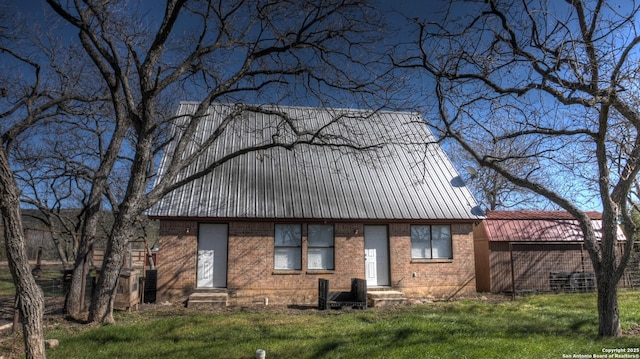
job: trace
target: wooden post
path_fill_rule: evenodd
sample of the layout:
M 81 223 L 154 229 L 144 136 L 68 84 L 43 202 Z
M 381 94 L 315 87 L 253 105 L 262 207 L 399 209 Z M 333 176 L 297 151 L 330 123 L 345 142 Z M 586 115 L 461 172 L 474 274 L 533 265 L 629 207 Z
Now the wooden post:
M 37 257 L 36 264 L 33 270 L 32 271 L 32 275 L 36 278 L 40 277 L 42 273 L 41 264 L 43 252 L 43 248 L 44 247 L 40 246 L 37 253 Z
M 146 238 L 147 237 L 143 237 L 143 244 L 144 242 L 146 260 L 143 261 L 143 275 L 146 271 L 146 267 L 147 263 L 148 263 L 151 270 L 157 269 L 155 267 L 155 263 L 153 259 L 153 255 L 152 254 L 151 249 L 148 245 Z
M 515 274 L 513 258 L 512 242 L 509 242 L 509 253 L 510 257 L 511 273 L 512 294 L 512 300 L 514 300 L 515 302 L 516 297 L 515 278 Z

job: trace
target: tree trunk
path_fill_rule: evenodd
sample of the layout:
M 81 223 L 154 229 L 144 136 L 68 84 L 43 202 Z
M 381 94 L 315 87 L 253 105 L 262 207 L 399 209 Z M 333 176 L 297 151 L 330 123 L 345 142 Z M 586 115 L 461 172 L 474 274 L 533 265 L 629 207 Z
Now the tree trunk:
M 111 237 L 108 240 L 103 262 L 95 293 L 92 297 L 91 305 L 89 315 L 89 322 L 113 323 L 113 303 L 115 298 L 117 283 L 123 264 L 123 260 L 129 239 L 132 235 L 134 228 L 132 221 L 126 221 L 121 213 L 116 219 Z
M 88 256 L 91 252 L 90 245 L 89 246 L 83 245 L 78 253 L 75 261 L 70 284 L 69 285 L 69 289 L 66 295 L 65 302 L 65 312 L 75 319 L 80 319 L 85 309 L 85 300 L 86 274 L 89 270 L 89 265 Z
M 89 322 L 114 323 L 113 312 L 113 303 L 115 298 L 117 282 L 123 262 L 123 254 L 111 245 L 112 241 L 109 241 L 108 243 L 95 292 L 92 298 L 89 314 Z
M 598 333 L 599 337 L 619 337 L 621 333 L 618 300 L 618 290 L 616 284 L 612 281 L 606 285 L 608 285 L 609 289 L 604 289 L 599 286 L 598 291 L 598 310 L 599 318 Z
M 599 320 L 598 329 L 598 333 L 599 337 L 617 337 L 621 335 L 620 320 L 618 302 L 618 284 L 628 261 L 624 258 L 618 258 L 617 251 L 619 225 L 618 224 L 619 215 L 618 208 L 625 208 L 620 202 L 626 201 L 626 196 L 617 201 L 618 205 L 614 205 L 614 202 L 609 202 L 609 206 L 605 205 L 602 221 L 602 237 L 598 244 L 601 253 L 599 263 L 594 262 L 594 266 L 597 278 L 598 300 L 598 316 Z M 592 259 L 598 259 L 597 253 L 593 254 Z M 631 237 L 626 240 L 632 240 Z
M 61 241 L 59 236 L 53 233 L 52 234 L 52 239 L 54 243 L 58 256 L 62 264 L 63 268 L 63 271 L 67 269 L 69 265 L 69 259 L 66 251 L 64 245 L 64 240 Z
M 113 317 L 113 303 L 115 299 L 116 288 L 122 263 L 116 263 L 115 263 L 119 257 L 120 261 L 121 262 L 122 256 L 111 256 L 111 260 L 104 260 L 97 284 L 96 290 L 92 298 L 89 314 L 89 322 L 114 323 L 115 321 Z
M 620 321 L 618 303 L 618 290 L 617 285 L 619 280 L 615 275 L 615 270 L 617 265 L 614 258 L 603 258 L 603 262 L 601 263 L 600 270 L 596 272 L 597 277 L 598 319 L 599 317 L 598 333 L 599 337 L 617 337 L 621 335 Z
M 22 280 L 24 288 L 19 291 L 19 310 L 22 322 L 22 326 L 24 339 L 26 358 L 46 358 L 44 342 L 43 320 L 44 304 L 44 299 L 43 294 L 40 288 L 36 283 L 32 276 L 26 280 Z
M 44 342 L 43 324 L 44 300 L 42 291 L 35 281 L 30 269 L 25 243 L 25 237 L 22 222 L 19 197 L 19 189 L 13 177 L 5 150 L 0 150 L 0 211 L 3 217 L 6 252 L 9 266 L 15 285 L 19 312 L 22 319 L 22 325 L 26 358 L 46 358 Z
M 65 309 L 66 313 L 75 318 L 80 318 L 85 309 L 85 299 L 86 277 L 90 270 L 89 265 L 90 264 L 89 257 L 92 253 L 94 240 L 97 229 L 98 216 L 99 210 L 92 207 L 85 216 L 83 229 L 77 251 L 69 290 L 65 299 Z
M 138 138 L 135 153 L 136 153 L 125 195 L 114 221 L 112 230 L 108 239 L 97 287 L 92 299 L 89 315 L 89 322 L 95 322 L 110 323 L 114 322 L 113 315 L 113 303 L 115 298 L 117 282 L 123 265 L 123 260 L 128 243 L 133 237 L 136 229 L 135 225 L 136 219 L 145 207 L 141 203 L 148 178 L 147 173 L 148 165 L 152 163 L 153 131 L 148 131 L 146 135 Z M 150 110 L 152 114 L 147 114 L 148 118 L 152 118 L 154 111 Z M 147 110 L 152 109 L 152 106 L 147 106 Z

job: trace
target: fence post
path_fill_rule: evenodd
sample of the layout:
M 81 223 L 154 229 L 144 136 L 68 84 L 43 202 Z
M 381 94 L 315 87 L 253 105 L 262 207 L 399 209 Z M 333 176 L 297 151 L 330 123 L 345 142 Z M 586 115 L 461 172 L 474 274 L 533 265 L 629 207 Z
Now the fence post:
M 513 256 L 512 242 L 509 242 L 509 250 L 511 269 L 511 274 L 512 294 L 512 300 L 514 300 L 515 302 L 516 296 L 515 275 L 515 271 L 514 267 Z
M 257 349 L 255 353 L 255 359 L 264 359 L 266 358 L 266 354 L 265 350 L 261 349 Z

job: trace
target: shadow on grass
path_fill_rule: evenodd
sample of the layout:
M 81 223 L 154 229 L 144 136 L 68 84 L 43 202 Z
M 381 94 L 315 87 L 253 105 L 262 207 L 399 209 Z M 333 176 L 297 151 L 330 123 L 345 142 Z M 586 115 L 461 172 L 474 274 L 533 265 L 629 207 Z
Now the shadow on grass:
M 552 341 L 558 340 L 570 342 L 581 338 L 596 338 L 597 314 L 593 313 L 573 312 L 563 313 L 563 308 L 512 308 L 508 306 L 501 308 L 484 305 L 456 305 L 435 307 L 432 312 L 428 308 L 410 309 L 398 320 L 393 313 L 385 313 L 379 311 L 358 315 L 357 320 L 361 323 L 357 332 L 344 331 L 343 336 L 349 338 L 349 346 L 369 348 L 378 354 L 401 349 L 412 353 L 425 348 L 447 345 L 454 347 L 463 345 L 468 346 L 476 346 L 480 349 L 492 353 L 493 348 L 483 348 L 485 342 L 506 341 L 514 340 L 521 341 L 527 345 L 539 345 L 536 338 Z M 347 350 L 341 341 L 326 342 L 311 358 L 320 358 L 340 356 L 353 357 L 345 354 Z M 327 333 L 328 338 L 339 333 Z
M 74 352 L 52 352 L 51 358 L 76 357 L 106 358 L 115 356 L 129 358 L 171 357 L 176 358 L 250 358 L 258 348 L 266 349 L 268 358 L 354 358 L 459 357 L 492 357 L 497 358 L 518 357 L 526 352 L 529 357 L 548 357 L 575 352 L 587 353 L 604 344 L 593 340 L 597 337 L 597 315 L 595 305 L 558 305 L 567 299 L 550 297 L 536 302 L 529 300 L 501 303 L 456 302 L 394 308 L 371 309 L 363 311 L 330 311 L 331 315 L 310 310 L 306 307 L 272 312 L 238 312 L 230 314 L 197 315 L 137 320 L 129 318 L 132 322 L 96 328 L 97 333 L 89 334 L 93 330 L 70 337 L 66 345 L 80 347 L 91 355 Z M 576 301 L 590 301 L 592 298 L 574 297 Z M 628 342 L 612 341 L 616 345 Z

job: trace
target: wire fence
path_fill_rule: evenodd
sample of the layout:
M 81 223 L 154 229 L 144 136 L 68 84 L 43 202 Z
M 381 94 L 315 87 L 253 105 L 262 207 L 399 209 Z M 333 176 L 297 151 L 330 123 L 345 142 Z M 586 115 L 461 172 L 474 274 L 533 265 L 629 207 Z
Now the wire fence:
M 491 260 L 491 274 L 492 292 L 498 292 L 520 294 L 572 292 L 588 292 L 596 290 L 596 278 L 591 259 L 581 243 L 546 244 L 536 243 L 492 243 Z M 624 274 L 619 284 L 620 287 L 636 289 L 640 288 L 640 254 L 636 250 L 632 255 Z
M 25 228 L 24 231 L 26 239 L 25 244 L 27 255 L 30 260 L 37 260 L 38 253 L 42 248 L 42 260 L 47 261 L 59 261 L 61 253 L 66 256 L 71 257 L 75 240 L 73 236 L 67 233 L 40 228 Z M 0 261 L 7 261 L 4 245 L 0 246 Z M 54 239 L 60 243 L 61 252 L 58 252 Z M 0 229 L 0 243 L 4 243 L 4 235 Z M 100 238 L 96 242 L 104 243 L 104 239 Z

